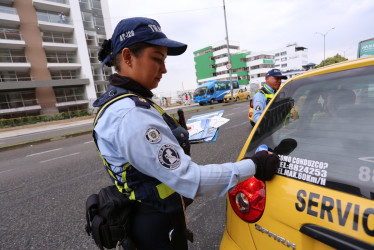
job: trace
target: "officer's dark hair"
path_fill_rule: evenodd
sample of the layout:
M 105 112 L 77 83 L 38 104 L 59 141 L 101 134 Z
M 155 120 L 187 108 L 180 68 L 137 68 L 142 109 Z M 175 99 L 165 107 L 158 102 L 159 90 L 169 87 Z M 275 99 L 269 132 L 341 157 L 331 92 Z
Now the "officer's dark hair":
M 98 54 L 99 61 L 103 61 L 106 57 L 112 53 L 112 47 L 111 40 L 104 40 L 104 41 Z M 132 45 L 128 47 L 130 51 L 134 54 L 135 57 L 139 57 L 144 49 L 150 47 L 154 47 L 155 45 L 143 42 L 141 42 Z M 110 67 L 114 66 L 117 73 L 120 69 L 122 50 L 116 54 L 112 59 L 105 63 L 106 66 Z

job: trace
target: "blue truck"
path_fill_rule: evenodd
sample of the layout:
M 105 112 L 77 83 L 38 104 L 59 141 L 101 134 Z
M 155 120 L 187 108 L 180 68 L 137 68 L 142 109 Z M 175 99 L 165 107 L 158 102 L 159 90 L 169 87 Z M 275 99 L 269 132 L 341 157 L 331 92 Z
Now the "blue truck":
M 199 105 L 203 105 L 207 103 L 213 104 L 215 102 L 223 102 L 223 99 L 226 94 L 230 91 L 231 91 L 231 86 L 230 81 L 227 80 L 223 81 L 215 80 L 211 80 L 201 85 L 195 90 L 193 95 L 193 99 L 195 103 L 199 103 Z M 232 79 L 233 89 L 237 89 L 239 88 L 239 84 L 238 80 L 233 80 Z

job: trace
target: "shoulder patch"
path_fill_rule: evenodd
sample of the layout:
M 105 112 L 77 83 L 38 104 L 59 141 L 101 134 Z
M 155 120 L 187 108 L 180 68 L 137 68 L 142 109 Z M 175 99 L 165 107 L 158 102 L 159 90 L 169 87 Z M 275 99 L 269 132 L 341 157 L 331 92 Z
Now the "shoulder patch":
M 162 166 L 167 169 L 172 170 L 173 170 L 179 167 L 181 163 L 181 160 L 177 150 L 175 146 L 170 144 L 165 144 L 161 146 L 158 152 L 158 160 L 161 166 Z
M 134 101 L 136 106 L 139 107 L 140 107 L 148 109 L 152 106 L 144 99 L 144 98 L 136 96 L 131 96 L 128 98 L 130 98 Z
M 254 110 L 259 111 L 263 110 L 262 109 L 260 105 L 257 105 Z
M 149 128 L 148 128 L 145 135 L 146 140 L 150 143 L 157 143 L 161 141 L 161 135 L 158 129 L 153 127 Z

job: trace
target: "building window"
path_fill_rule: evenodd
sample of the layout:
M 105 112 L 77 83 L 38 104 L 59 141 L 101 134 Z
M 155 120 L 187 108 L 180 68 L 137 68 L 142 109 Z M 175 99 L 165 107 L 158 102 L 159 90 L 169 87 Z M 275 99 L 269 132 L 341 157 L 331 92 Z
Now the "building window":
M 23 108 L 21 107 L 24 107 L 38 105 L 38 101 L 34 90 L 24 90 L 20 91 L 4 92 L 0 93 L 0 109 Z
M 0 39 L 15 40 L 22 40 L 21 34 L 19 30 L 17 29 L 0 28 Z
M 65 52 L 60 51 L 56 52 L 46 52 L 46 58 L 48 63 L 76 63 L 77 59 L 76 55 L 75 54 L 70 52 Z
M 89 3 L 89 0 L 79 0 L 80 8 L 84 10 L 91 10 L 91 7 Z
M 287 67 L 287 64 L 282 64 L 281 66 L 282 68 Z
M 79 78 L 79 72 L 78 72 L 74 70 L 60 70 L 58 71 L 50 71 L 51 76 L 52 80 L 72 79 L 76 79 Z
M 62 18 L 62 16 L 60 16 L 60 12 L 46 11 L 38 11 L 36 12 L 37 16 L 38 21 L 42 21 L 56 23 L 60 23 L 69 24 L 71 23 L 70 18 L 69 16 L 65 16 L 65 13 Z
M 96 32 L 100 33 L 101 34 L 105 34 L 105 31 L 104 22 L 103 18 L 98 17 L 94 17 L 94 23 Z
M 85 94 L 84 87 L 54 87 L 54 92 L 56 97 L 56 101 L 57 103 L 66 102 L 77 101 L 81 100 L 85 100 Z
M 10 71 L 9 71 L 0 71 L 0 82 L 15 81 L 31 81 L 32 79 L 29 72 Z
M 24 50 L 12 49 L 0 49 L 0 62 L 15 63 L 24 63 L 28 62 L 27 58 L 25 55 L 25 54 Z
M 68 33 L 56 32 L 42 31 L 41 34 L 43 42 L 60 43 L 66 43 L 73 44 L 74 42 L 72 33 Z

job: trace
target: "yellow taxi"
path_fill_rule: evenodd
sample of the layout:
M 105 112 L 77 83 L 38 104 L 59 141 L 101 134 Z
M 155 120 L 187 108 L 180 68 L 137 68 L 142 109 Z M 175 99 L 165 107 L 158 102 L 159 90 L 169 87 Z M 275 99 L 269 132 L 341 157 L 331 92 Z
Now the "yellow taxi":
M 244 89 L 234 89 L 233 91 L 234 101 L 236 101 L 240 100 L 245 99 L 249 100 L 250 98 L 250 94 L 248 90 Z M 230 91 L 224 96 L 223 101 L 226 103 L 231 101 L 231 91 Z
M 236 249 L 374 249 L 374 71 L 374 56 L 335 64 L 306 72 L 287 81 L 277 92 L 266 108 L 251 132 L 237 160 L 251 156 L 260 145 L 266 144 L 270 150 L 279 155 L 281 163 L 277 173 L 271 181 L 262 182 L 253 177 L 239 184 L 227 194 L 226 226 L 220 246 L 221 250 Z

